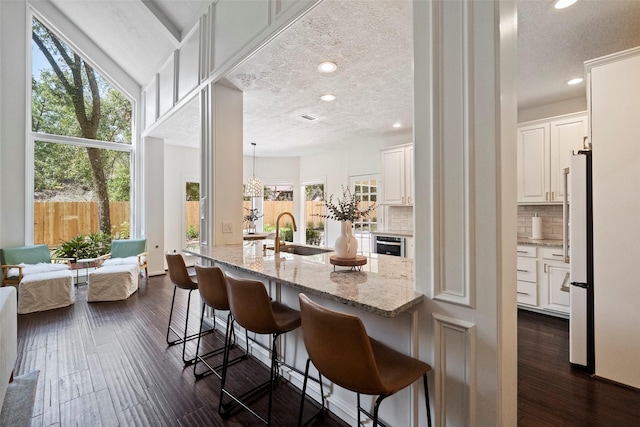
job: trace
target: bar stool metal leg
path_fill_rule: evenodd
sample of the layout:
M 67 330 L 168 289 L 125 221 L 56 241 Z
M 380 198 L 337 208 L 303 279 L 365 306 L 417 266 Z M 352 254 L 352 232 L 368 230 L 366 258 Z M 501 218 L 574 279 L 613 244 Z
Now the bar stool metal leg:
M 214 329 L 203 331 L 200 330 L 197 334 L 188 335 L 189 316 L 191 295 L 194 290 L 189 290 L 185 323 L 182 334 L 171 326 L 177 288 L 178 287 L 174 287 L 173 295 L 167 331 L 166 340 L 168 345 L 171 346 L 179 344 L 182 344 L 182 359 L 184 364 L 187 365 L 193 364 L 196 358 L 186 359 L 186 343 L 191 340 L 198 338 L 202 335 L 210 334 Z M 170 341 L 170 335 L 172 333 L 178 337 L 177 339 Z
M 235 332 L 230 328 L 232 320 L 232 316 L 229 311 L 227 318 L 224 342 L 223 346 L 201 355 L 199 354 L 200 342 L 201 340 L 199 335 L 196 347 L 196 356 L 193 368 L 194 375 L 196 379 L 200 379 L 212 373 L 220 379 L 222 378 L 222 374 L 218 372 L 223 366 L 223 363 L 216 366 L 211 366 L 206 359 L 224 353 L 226 349 L 228 341 L 231 342 L 231 347 L 235 347 Z M 247 345 L 246 349 L 244 353 L 230 360 L 228 364 L 232 365 L 247 358 L 249 354 L 248 334 L 245 329 L 245 337 Z M 204 310 L 207 304 L 203 302 L 203 306 L 200 323 L 200 333 L 202 333 L 204 318 Z M 207 370 L 201 373 L 197 373 L 197 363 L 202 363 L 206 366 Z M 214 330 L 215 328 L 215 314 L 214 316 Z

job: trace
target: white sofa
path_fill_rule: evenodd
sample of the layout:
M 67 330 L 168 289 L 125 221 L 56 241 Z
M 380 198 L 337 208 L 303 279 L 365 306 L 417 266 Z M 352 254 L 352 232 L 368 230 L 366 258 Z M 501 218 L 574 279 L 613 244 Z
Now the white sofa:
M 17 298 L 15 286 L 7 286 L 5 287 L 0 287 L 0 409 L 1 409 L 12 372 L 14 368 L 17 356 Z

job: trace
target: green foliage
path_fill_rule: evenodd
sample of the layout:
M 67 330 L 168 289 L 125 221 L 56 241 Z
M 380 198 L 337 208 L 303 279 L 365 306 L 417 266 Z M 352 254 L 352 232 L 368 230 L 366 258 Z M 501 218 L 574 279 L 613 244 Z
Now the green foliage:
M 186 185 L 186 201 L 199 201 L 200 199 L 200 186 L 198 182 L 187 182 Z
M 112 238 L 116 240 L 128 240 L 130 237 L 130 230 L 129 223 L 125 221 L 118 227 L 114 226 L 112 228 Z
M 283 227 L 280 228 L 280 240 L 283 241 L 293 242 L 293 230 L 290 222 Z
M 305 186 L 305 201 L 324 201 L 324 184 L 314 184 Z
M 186 230 L 186 237 L 190 239 L 197 239 L 199 236 L 199 230 L 196 229 L 194 225 L 189 225 Z
M 319 246 L 321 240 L 320 236 L 320 232 L 314 229 L 308 228 L 306 230 L 306 243 L 310 245 L 314 245 Z
M 111 238 L 108 234 L 98 233 L 86 235 L 79 235 L 67 241 L 62 241 L 59 247 L 54 252 L 54 256 L 61 258 L 71 258 L 75 261 L 79 259 L 96 258 L 102 255 L 109 253 L 111 241 Z

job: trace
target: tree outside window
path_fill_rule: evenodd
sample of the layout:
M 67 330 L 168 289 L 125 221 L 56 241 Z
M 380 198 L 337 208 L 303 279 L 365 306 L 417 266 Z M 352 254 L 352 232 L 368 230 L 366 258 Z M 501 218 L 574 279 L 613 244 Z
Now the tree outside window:
M 99 232 L 128 238 L 131 163 L 132 103 L 95 70 L 85 59 L 75 52 L 59 37 L 34 17 L 32 23 L 32 127 L 34 142 L 34 242 L 54 245 L 75 236 L 57 232 L 89 234 Z M 58 203 L 67 205 L 55 207 L 38 205 L 44 203 Z M 114 207 L 114 203 L 125 203 L 126 207 Z M 96 219 L 88 219 L 87 214 L 90 210 Z M 59 231 L 40 232 L 45 228 Z M 40 217 L 39 211 L 44 211 L 44 217 Z M 92 144 L 85 140 L 97 141 Z

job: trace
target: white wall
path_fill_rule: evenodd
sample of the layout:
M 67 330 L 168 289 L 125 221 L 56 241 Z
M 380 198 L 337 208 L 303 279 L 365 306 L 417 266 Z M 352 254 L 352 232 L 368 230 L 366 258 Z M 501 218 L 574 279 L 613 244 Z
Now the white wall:
M 573 113 L 587 110 L 587 106 L 586 93 L 585 96 L 559 102 L 521 110 L 518 111 L 518 123 L 524 123 L 524 122 Z
M 185 200 L 185 183 L 189 181 L 194 182 L 200 182 L 200 149 L 174 145 L 164 144 L 164 228 L 164 242 L 165 252 L 180 253 L 184 245 L 185 227 L 185 211 L 186 207 Z
M 25 46 L 29 45 L 26 26 L 27 18 L 27 2 L 9 2 L 1 1 L 0 6 L 0 174 L 0 247 L 20 245 L 25 243 L 25 205 L 26 199 L 25 176 L 26 154 L 25 143 L 26 139 L 27 83 L 30 79 L 27 66 L 28 62 Z

